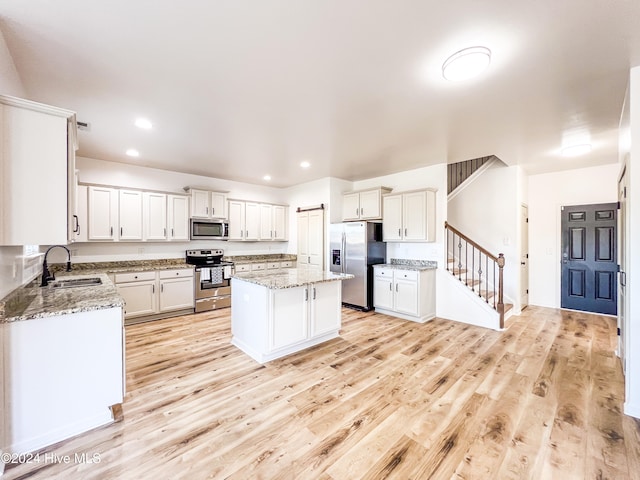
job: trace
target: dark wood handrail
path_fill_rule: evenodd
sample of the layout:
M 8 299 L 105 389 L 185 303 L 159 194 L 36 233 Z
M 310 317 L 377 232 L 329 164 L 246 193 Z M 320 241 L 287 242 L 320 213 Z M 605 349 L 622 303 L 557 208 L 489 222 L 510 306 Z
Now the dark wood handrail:
M 474 241 L 449 224 L 445 220 L 445 230 L 449 230 L 454 234 L 453 239 L 457 236 L 471 246 L 497 265 L 498 269 L 498 283 L 496 292 L 495 277 L 495 269 L 494 272 L 494 279 L 493 294 L 497 296 L 497 304 L 494 297 L 494 307 L 499 315 L 499 319 L 500 329 L 504 329 L 504 317 L 505 309 L 503 292 L 504 288 L 503 272 L 505 264 L 504 254 L 500 253 L 497 257 Z M 458 279 L 469 286 L 466 272 L 464 281 L 461 276 L 462 258 L 459 258 Z M 486 283 L 485 292 L 487 304 L 488 302 L 488 283 Z M 478 275 L 482 274 L 481 256 L 479 259 L 480 266 Z M 472 274 L 471 288 L 474 290 L 474 278 Z M 481 285 L 477 293 L 481 296 Z M 459 249 L 463 248 L 459 239 Z M 475 258 L 475 254 L 472 254 L 472 263 Z M 447 233 L 447 251 L 448 249 L 448 241 L 449 237 Z M 455 277 L 455 268 L 452 271 Z M 485 276 L 489 273 L 485 270 Z M 447 271 L 449 269 L 447 260 Z M 464 251 L 467 252 L 467 246 Z M 467 266 L 465 264 L 465 272 Z M 473 267 L 472 270 L 475 274 Z
M 498 258 L 486 249 L 481 246 L 476 242 L 471 239 L 449 224 L 445 220 L 445 228 L 450 230 L 470 244 L 472 245 L 486 255 L 495 262 L 498 262 Z

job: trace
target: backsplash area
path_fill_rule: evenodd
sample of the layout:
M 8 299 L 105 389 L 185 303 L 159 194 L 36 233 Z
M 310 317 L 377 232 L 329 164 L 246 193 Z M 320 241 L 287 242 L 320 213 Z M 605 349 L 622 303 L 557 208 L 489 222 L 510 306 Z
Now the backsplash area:
M 40 271 L 42 256 L 39 252 L 38 246 L 0 246 L 0 299 L 4 297 L 15 289 L 27 283 L 37 276 Z

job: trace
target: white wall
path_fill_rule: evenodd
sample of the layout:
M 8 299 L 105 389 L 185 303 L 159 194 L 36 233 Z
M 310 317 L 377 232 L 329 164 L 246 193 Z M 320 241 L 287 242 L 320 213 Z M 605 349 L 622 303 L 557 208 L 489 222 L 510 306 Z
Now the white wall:
M 626 313 L 627 321 L 627 327 L 625 332 L 627 364 L 625 383 L 626 392 L 624 409 L 625 413 L 640 418 L 640 255 L 629 255 L 627 259 L 627 291 L 628 305 Z M 630 158 L 627 164 L 627 177 L 628 236 L 626 240 L 630 246 L 640 244 L 640 168 L 636 165 L 640 158 L 640 67 L 631 68 L 629 105 L 630 111 Z M 639 272 L 639 276 L 635 277 L 633 272 Z
M 448 222 L 454 227 L 471 238 L 484 248 L 496 255 L 502 252 L 505 256 L 504 285 L 505 303 L 512 303 L 516 312 L 520 312 L 520 234 L 519 230 L 520 202 L 521 196 L 519 190 L 522 175 L 520 167 L 509 167 L 500 162 L 496 162 L 448 202 Z
M 530 258 L 529 267 L 529 304 L 555 308 L 560 308 L 561 256 L 561 206 L 617 202 L 617 183 L 620 166 L 616 162 L 608 165 L 544 174 L 529 176 L 529 252 Z
M 7 46 L 2 32 L 0 30 L 0 94 L 8 95 L 25 98 L 26 93 Z M 23 251 L 21 247 L 16 247 L 0 246 L 0 299 L 22 284 L 22 276 L 17 273 L 14 276 L 14 264 Z M 3 209 L 0 204 L 0 211 Z
M 447 217 L 447 167 L 445 163 L 431 166 L 355 182 L 353 184 L 353 190 L 359 190 L 381 186 L 392 188 L 394 193 L 427 188 L 437 188 L 436 199 L 436 241 L 429 243 L 387 243 L 387 261 L 393 258 L 437 261 L 439 266 L 443 266 L 444 258 L 444 222 Z

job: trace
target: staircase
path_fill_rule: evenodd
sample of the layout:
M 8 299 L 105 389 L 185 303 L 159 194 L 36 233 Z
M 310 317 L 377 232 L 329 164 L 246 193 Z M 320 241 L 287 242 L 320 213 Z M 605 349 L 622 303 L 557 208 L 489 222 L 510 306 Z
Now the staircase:
M 496 256 L 487 250 L 452 226 L 445 222 L 446 240 L 446 252 L 447 256 L 446 271 L 461 284 L 470 290 L 477 297 L 477 301 L 483 302 L 498 314 L 498 329 L 504 329 L 506 314 L 510 312 L 513 305 L 504 303 L 503 271 L 505 264 L 504 254 L 500 253 Z
M 482 157 L 452 164 L 447 165 L 447 194 L 449 195 L 468 179 L 484 167 L 488 167 L 489 162 L 498 158 L 493 155 L 490 156 Z

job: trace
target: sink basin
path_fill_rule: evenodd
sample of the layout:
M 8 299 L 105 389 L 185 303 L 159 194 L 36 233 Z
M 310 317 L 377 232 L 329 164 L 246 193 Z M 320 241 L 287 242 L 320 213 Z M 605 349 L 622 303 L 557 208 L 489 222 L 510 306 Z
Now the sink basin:
M 65 288 L 78 287 L 99 285 L 102 284 L 101 278 L 95 277 L 89 278 L 84 278 L 64 280 L 59 280 L 52 283 L 51 286 L 53 288 Z

